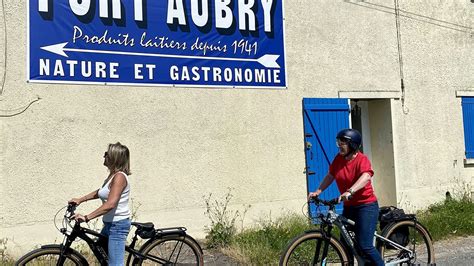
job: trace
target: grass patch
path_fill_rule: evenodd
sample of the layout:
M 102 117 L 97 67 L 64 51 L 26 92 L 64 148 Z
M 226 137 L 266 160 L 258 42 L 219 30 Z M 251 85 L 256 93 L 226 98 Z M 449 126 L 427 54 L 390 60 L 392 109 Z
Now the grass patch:
M 465 196 L 460 199 L 447 199 L 443 202 L 431 205 L 428 209 L 417 213 L 417 217 L 422 225 L 426 226 L 434 241 L 447 238 L 454 236 L 461 236 L 474 235 L 474 204 L 470 198 Z
M 245 264 L 260 265 L 278 264 L 280 255 L 291 239 L 309 229 L 315 227 L 310 225 L 306 217 L 294 215 L 288 215 L 273 221 L 269 220 L 265 221 L 261 221 L 258 225 L 253 228 L 247 229 L 235 236 L 232 240 L 230 247 L 224 252 Z

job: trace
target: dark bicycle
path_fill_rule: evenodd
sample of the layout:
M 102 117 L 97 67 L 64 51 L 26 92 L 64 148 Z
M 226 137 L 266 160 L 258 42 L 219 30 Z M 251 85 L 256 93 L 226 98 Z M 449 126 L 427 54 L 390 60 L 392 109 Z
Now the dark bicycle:
M 125 247 L 128 254 L 125 265 L 203 265 L 203 252 L 198 242 L 186 233 L 186 228 L 179 227 L 155 229 L 153 223 L 144 223 L 132 222 L 132 226 L 136 227 L 134 235 L 130 244 Z M 62 244 L 43 245 L 38 249 L 32 251 L 20 258 L 15 265 L 89 265 L 89 262 L 77 251 L 71 248 L 71 244 L 78 238 L 83 240 L 87 243 L 93 254 L 101 265 L 107 265 L 108 260 L 107 251 L 108 238 L 99 233 L 90 229 L 82 227 L 80 223 L 72 221 L 71 217 L 74 213 L 76 206 L 69 204 L 62 219 L 62 227 L 57 229 L 64 235 L 64 240 Z M 142 246 L 136 247 L 139 238 L 148 240 Z
M 320 228 L 307 231 L 293 239 L 283 253 L 280 259 L 280 265 L 354 265 L 356 260 L 357 265 L 365 265 L 366 260 L 361 254 L 360 249 L 354 238 L 354 234 L 349 229 L 356 223 L 335 212 L 335 207 L 338 203 L 338 198 L 328 201 L 315 198 L 309 202 L 314 202 L 318 206 L 325 206 L 329 207 L 327 212 L 318 214 L 318 218 L 320 222 Z M 430 236 L 426 228 L 417 221 L 415 215 L 405 215 L 391 221 L 385 225 L 381 235 L 375 233 L 376 246 L 382 256 L 386 265 L 434 265 L 435 263 L 433 244 Z M 339 230 L 339 235 L 336 235 L 333 229 L 335 225 Z M 339 239 L 343 239 L 346 244 L 343 244 Z

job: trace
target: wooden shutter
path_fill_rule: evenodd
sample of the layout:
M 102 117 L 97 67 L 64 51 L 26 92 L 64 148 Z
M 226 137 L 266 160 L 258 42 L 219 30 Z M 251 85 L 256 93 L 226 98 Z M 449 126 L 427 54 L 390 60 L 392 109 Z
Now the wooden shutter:
M 316 190 L 322 180 L 328 172 L 330 164 L 336 155 L 338 151 L 336 144 L 336 135 L 342 129 L 349 128 L 349 117 L 350 107 L 348 99 L 306 98 L 303 101 L 304 138 L 305 144 L 306 172 L 308 193 Z M 340 195 L 335 182 L 322 193 L 321 198 L 326 199 L 331 199 Z M 310 214 L 314 217 L 317 212 L 315 206 L 310 206 Z M 338 205 L 337 212 L 342 213 L 342 205 Z
M 470 159 L 474 159 L 474 97 L 463 97 L 462 100 L 463 119 L 464 127 L 464 134 L 466 153 L 465 151 L 466 157 L 466 158 Z

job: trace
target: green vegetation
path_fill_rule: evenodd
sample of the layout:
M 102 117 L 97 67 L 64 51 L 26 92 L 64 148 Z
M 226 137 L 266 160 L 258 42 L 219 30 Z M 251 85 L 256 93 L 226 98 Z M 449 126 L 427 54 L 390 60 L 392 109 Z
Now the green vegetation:
M 225 252 L 246 264 L 259 265 L 278 264 L 280 254 L 285 248 L 291 239 L 307 230 L 315 227 L 310 224 L 307 218 L 303 216 L 293 215 L 288 215 L 273 221 L 269 220 L 260 222 L 259 225 L 253 228 L 245 230 L 234 237 L 228 250 Z
M 215 201 L 211 208 L 209 197 L 206 202 L 207 210 L 219 215 L 208 215 L 212 222 L 208 230 L 208 247 L 219 247 L 226 254 L 245 264 L 259 265 L 278 264 L 279 258 L 287 245 L 293 238 L 309 229 L 315 228 L 304 215 L 289 214 L 274 221 L 267 219 L 262 221 L 254 227 L 238 232 L 235 226 L 235 219 L 240 214 L 233 212 L 229 212 L 227 207 L 231 197 L 229 192 L 224 203 L 219 203 Z M 417 217 L 422 224 L 426 226 L 434 240 L 438 240 L 455 236 L 459 236 L 474 235 L 474 205 L 471 198 L 465 195 L 456 199 L 449 198 L 442 202 L 434 204 L 425 210 L 417 213 Z
M 422 224 L 427 227 L 434 241 L 447 238 L 454 236 L 459 236 L 474 235 L 474 204 L 471 198 L 465 195 L 460 199 L 456 199 L 448 198 L 443 202 L 431 205 L 428 209 L 417 213 L 417 217 Z
M 242 220 L 250 206 L 251 205 L 245 206 L 244 211 L 234 210 L 229 210 L 229 203 L 233 197 L 231 193 L 232 189 L 228 187 L 228 191 L 223 200 L 212 200 L 212 194 L 210 194 L 204 198 L 206 206 L 206 210 L 205 215 L 210 219 L 211 225 L 206 228 L 207 235 L 206 238 L 208 247 L 213 248 L 225 247 L 229 245 L 237 232 L 236 227 L 236 222 L 238 218 L 241 218 Z

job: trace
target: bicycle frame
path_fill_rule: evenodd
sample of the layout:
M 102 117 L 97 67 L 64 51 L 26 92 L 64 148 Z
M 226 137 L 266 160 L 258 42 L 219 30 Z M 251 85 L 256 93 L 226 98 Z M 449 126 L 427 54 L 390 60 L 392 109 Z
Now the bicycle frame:
M 66 258 L 64 254 L 70 250 L 74 250 L 70 248 L 72 244 L 78 237 L 86 242 L 96 258 L 101 265 L 108 265 L 108 238 L 98 232 L 91 230 L 87 228 L 81 227 L 79 222 L 75 222 L 74 226 L 71 226 L 72 230 L 69 235 L 66 228 L 61 228 L 60 232 L 65 235 L 63 242 L 60 246 L 61 250 L 61 253 L 57 263 L 57 265 L 62 265 Z M 126 251 L 133 255 L 134 258 L 144 259 L 145 257 L 138 251 L 134 249 L 136 243 L 138 239 L 137 234 L 135 234 L 130 245 L 126 245 Z M 68 205 L 67 211 L 63 218 L 66 223 L 70 225 L 69 220 L 73 214 L 75 209 L 75 205 Z M 157 262 L 164 264 L 168 261 L 165 260 L 157 260 Z M 80 257 L 85 260 L 82 255 L 76 252 L 76 255 Z M 96 238 L 94 241 L 89 235 Z M 127 264 L 130 262 L 128 258 Z M 151 241 L 149 241 L 144 244 L 146 244 Z
M 64 228 L 60 231 L 66 236 L 61 247 L 61 253 L 60 257 L 58 261 L 58 265 L 62 265 L 65 259 L 64 252 L 69 249 L 76 238 L 80 238 L 86 242 L 101 265 L 107 265 L 108 261 L 107 251 L 104 245 L 107 241 L 106 237 L 99 233 L 90 229 L 81 227 L 79 223 L 76 222 L 70 234 L 68 235 Z M 95 242 L 89 235 L 96 237 L 98 238 Z
M 375 232 L 374 236 L 375 236 L 376 241 L 381 241 L 386 242 L 400 250 L 403 250 L 409 253 L 410 259 L 413 255 L 413 252 L 410 250 L 406 248 L 391 240 L 380 235 L 376 232 Z M 409 259 L 407 258 L 406 259 L 402 259 L 395 261 L 391 261 L 391 262 L 384 264 L 387 265 L 397 265 L 401 263 L 409 261 Z
M 64 232 L 66 236 L 63 245 L 61 245 L 61 255 L 58 264 L 62 265 L 66 257 L 63 255 L 70 247 L 76 238 L 80 238 L 86 242 L 101 265 L 107 265 L 108 263 L 107 247 L 106 246 L 108 238 L 99 233 L 90 229 L 81 227 L 79 223 L 76 223 L 73 228 L 72 232 L 68 235 Z M 137 233 L 135 234 L 130 244 L 125 246 L 125 250 L 131 254 L 127 260 L 127 266 L 130 262 L 130 259 L 149 260 L 164 265 L 171 263 L 167 259 L 158 257 L 150 254 L 144 255 L 138 250 L 134 248 L 138 239 Z M 141 246 L 144 248 L 156 240 L 168 235 L 173 235 L 186 236 L 185 228 L 177 227 L 175 228 L 166 228 L 157 230 L 157 235 L 151 238 Z M 182 248 L 182 242 L 181 246 L 175 245 L 173 252 Z M 96 242 L 89 235 L 96 237 Z
M 133 222 L 130 224 L 136 228 L 130 244 L 125 246 L 125 250 L 130 254 L 127 257 L 127 265 L 133 262 L 149 260 L 162 265 L 176 264 L 184 246 L 193 251 L 192 255 L 201 265 L 203 260 L 202 257 L 203 252 L 201 247 L 197 241 L 186 233 L 186 227 L 175 227 L 154 229 L 154 223 L 145 223 Z M 76 204 L 68 204 L 62 220 L 62 227 L 56 226 L 56 217 L 65 207 L 60 209 L 56 214 L 54 220 L 55 225 L 59 232 L 65 236 L 61 244 L 54 244 L 42 245 L 41 248 L 31 251 L 18 260 L 16 265 L 24 265 L 32 260 L 39 258 L 44 259 L 44 256 L 54 255 L 57 258 L 56 265 L 63 265 L 68 258 L 80 265 L 89 265 L 85 257 L 70 246 L 78 239 L 85 241 L 100 265 L 108 265 L 108 237 L 88 228 L 82 227 L 80 222 L 74 221 L 74 212 L 76 208 Z M 151 254 L 150 250 L 155 250 L 156 246 L 161 247 L 161 243 L 166 243 L 166 247 L 171 251 L 171 255 L 159 255 L 159 256 Z M 147 241 L 143 244 L 135 248 L 139 238 Z
M 341 236 L 345 242 L 344 247 L 348 248 L 350 249 L 345 251 L 347 251 L 350 257 L 354 256 L 359 265 L 364 265 L 365 261 L 359 254 L 357 242 L 354 239 L 350 234 L 346 226 L 346 225 L 354 225 L 354 222 L 346 218 L 341 215 L 339 215 L 334 211 L 334 207 L 330 207 L 325 218 L 321 213 L 320 218 L 324 225 L 320 226 L 325 237 L 330 237 L 333 225 L 340 229 Z M 327 256 L 327 244 L 323 253 L 323 259 Z M 327 226 L 327 230 L 323 229 Z
M 319 217 L 322 222 L 321 227 L 321 231 L 326 239 L 328 239 L 331 237 L 331 233 L 333 226 L 335 226 L 340 229 L 341 236 L 345 242 L 344 246 L 345 246 L 350 257 L 354 257 L 359 265 L 363 265 L 367 262 L 361 255 L 360 249 L 353 236 L 349 232 L 347 225 L 353 226 L 355 223 L 341 215 L 337 214 L 335 211 L 335 205 L 330 205 L 326 215 L 322 214 L 321 213 Z M 374 241 L 382 241 L 390 244 L 397 249 L 406 251 L 409 255 L 409 258 L 406 258 L 395 261 L 392 261 L 384 265 L 397 265 L 401 263 L 409 261 L 412 256 L 413 258 L 413 252 L 410 250 L 387 238 L 383 237 L 376 232 L 374 234 Z M 323 250 L 322 259 L 326 258 L 328 250 L 328 243 L 325 243 L 325 246 Z M 316 248 L 316 252 L 315 257 L 320 252 L 319 242 Z

